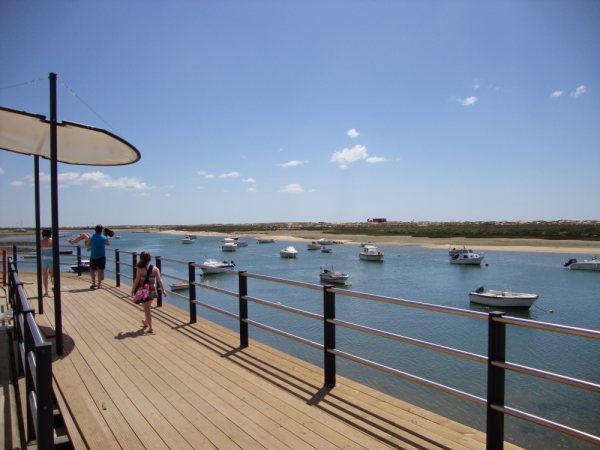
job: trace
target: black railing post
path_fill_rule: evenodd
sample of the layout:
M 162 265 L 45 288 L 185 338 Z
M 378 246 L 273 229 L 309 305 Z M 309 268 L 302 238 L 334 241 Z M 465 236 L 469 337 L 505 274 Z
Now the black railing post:
M 138 253 L 134 252 L 132 254 L 132 274 L 133 280 L 135 280 L 137 269 L 137 254 Z
M 188 270 L 189 292 L 189 303 L 190 323 L 196 323 L 197 319 L 196 314 L 196 296 L 195 273 L 195 267 L 193 262 L 188 262 Z
M 13 257 L 14 269 L 17 273 L 18 272 L 17 257 L 17 247 L 14 243 L 13 245 Z
M 335 355 L 329 352 L 336 349 L 336 333 L 335 324 L 329 323 L 328 320 L 335 319 L 335 294 L 329 290 L 334 286 L 325 286 L 323 291 L 324 299 L 324 370 L 325 386 L 330 387 L 334 387 L 336 383 L 336 362 Z
M 52 379 L 52 345 L 49 341 L 37 346 L 35 350 L 36 368 L 36 392 L 38 412 L 37 419 L 37 447 L 40 449 L 53 448 L 54 442 L 54 425 L 53 402 Z
M 500 450 L 503 448 L 504 436 L 504 413 L 492 409 L 492 405 L 504 406 L 505 396 L 505 369 L 494 366 L 491 362 L 505 362 L 506 352 L 506 325 L 493 319 L 502 317 L 504 313 L 500 312 L 490 312 L 488 318 L 488 357 L 487 368 L 488 372 L 487 381 L 487 406 L 486 439 L 486 448 L 489 450 Z
M 77 275 L 80 276 L 81 276 L 82 272 L 81 271 L 81 247 L 79 246 L 77 246 L 77 251 L 76 249 L 77 255 Z
M 116 287 L 120 287 L 120 254 L 119 249 L 115 249 L 115 275 Z
M 162 292 L 157 285 L 157 307 L 161 307 L 163 298 Z M 162 273 L 162 271 L 161 256 L 156 256 L 155 261 L 155 265 L 158 270 Z
M 22 336 L 24 344 L 24 373 L 25 377 L 26 403 L 27 429 L 27 438 L 28 442 L 35 440 L 35 419 L 29 400 L 29 396 L 32 391 L 35 391 L 35 381 L 33 378 L 33 369 L 30 358 L 28 357 L 29 353 L 34 351 L 34 341 L 27 317 L 28 314 L 33 314 L 35 310 L 29 309 L 22 312 L 23 325 Z
M 240 339 L 240 347 L 243 348 L 248 347 L 249 343 L 248 323 L 246 321 L 248 318 L 248 302 L 246 298 L 244 298 L 248 295 L 246 271 L 241 271 L 238 273 L 239 295 L 239 317 Z

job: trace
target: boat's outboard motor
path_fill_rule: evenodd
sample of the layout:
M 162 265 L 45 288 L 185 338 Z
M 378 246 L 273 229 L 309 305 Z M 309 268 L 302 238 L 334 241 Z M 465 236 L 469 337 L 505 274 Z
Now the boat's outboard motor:
M 485 289 L 484 290 L 484 286 L 481 286 L 474 291 L 477 293 L 483 293 Z
M 566 267 L 567 267 L 576 262 L 577 262 L 577 259 L 576 258 L 572 258 L 570 259 L 566 262 L 565 262 L 563 266 Z

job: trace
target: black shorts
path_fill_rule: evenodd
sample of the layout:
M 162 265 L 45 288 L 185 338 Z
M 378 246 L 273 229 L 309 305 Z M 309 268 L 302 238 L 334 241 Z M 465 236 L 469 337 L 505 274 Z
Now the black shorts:
M 94 258 L 90 259 L 90 269 L 93 270 L 104 270 L 106 265 L 106 257 L 103 257 L 99 258 Z

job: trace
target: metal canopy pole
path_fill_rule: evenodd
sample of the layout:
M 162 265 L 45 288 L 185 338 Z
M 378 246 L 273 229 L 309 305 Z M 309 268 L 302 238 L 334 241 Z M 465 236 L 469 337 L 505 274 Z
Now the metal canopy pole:
M 38 310 L 39 314 L 43 314 L 43 303 L 42 280 L 41 246 L 41 242 L 40 229 L 41 225 L 40 214 L 40 192 L 39 169 L 39 155 L 34 155 L 34 168 L 35 202 L 35 213 L 36 235 L 36 262 L 37 278 L 38 300 Z
M 53 256 L 54 286 L 55 331 L 55 335 L 56 351 L 58 355 L 63 355 L 62 317 L 61 302 L 60 267 L 59 242 L 58 192 L 57 149 L 57 106 L 56 83 L 56 73 L 49 73 L 50 87 L 50 130 L 51 176 L 51 202 L 52 224 Z

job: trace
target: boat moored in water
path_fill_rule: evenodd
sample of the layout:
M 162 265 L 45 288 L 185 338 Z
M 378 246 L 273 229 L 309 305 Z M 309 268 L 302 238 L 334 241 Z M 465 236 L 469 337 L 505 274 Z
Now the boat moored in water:
M 227 252 L 232 252 L 237 250 L 238 245 L 233 238 L 224 238 L 221 247 L 222 251 Z
M 170 286 L 170 290 L 173 291 L 181 291 L 189 289 L 189 283 L 184 281 L 180 281 L 182 282 L 171 283 Z
M 378 247 L 370 244 L 363 245 L 359 254 L 359 259 L 367 261 L 383 262 L 384 258 L 384 253 L 379 250 Z
M 297 255 L 298 251 L 293 246 L 289 246 L 285 248 L 280 250 L 280 256 L 281 258 L 285 258 L 292 259 L 297 257 Z
M 90 261 L 87 259 L 82 259 L 79 265 L 75 264 L 70 266 L 71 270 L 76 273 L 80 271 L 83 272 L 89 272 L 90 270 Z
M 226 270 L 230 270 L 235 267 L 235 263 L 232 261 L 220 261 L 213 259 L 209 259 L 200 264 L 201 271 L 202 269 L 203 274 L 208 274 L 221 273 Z
M 583 270 L 596 271 L 600 271 L 600 258 L 594 256 L 591 260 L 587 260 L 579 261 L 575 258 L 569 259 L 563 266 L 572 270 Z
M 321 244 L 320 244 L 316 241 L 312 241 L 312 242 L 307 244 L 307 249 L 312 251 L 313 250 L 320 250 L 322 246 Z
M 476 253 L 469 249 L 459 249 L 457 252 L 449 257 L 449 261 L 451 264 L 472 265 L 480 265 L 484 257 L 483 253 Z
M 270 238 L 257 238 L 257 243 L 260 244 L 273 243 L 275 242 L 274 239 Z
M 195 237 L 194 237 L 190 235 L 186 235 L 185 237 L 181 239 L 181 243 L 184 244 L 191 244 L 195 243 Z
M 503 290 L 485 289 L 482 285 L 479 288 L 469 293 L 469 298 L 470 302 L 487 306 L 491 306 L 505 308 L 529 309 L 531 306 L 538 298 L 538 294 L 514 292 L 507 290 Z
M 342 284 L 346 284 L 348 281 L 349 275 L 346 273 L 335 271 L 331 265 L 326 265 L 328 266 L 321 267 L 320 276 L 320 280 L 325 283 Z

